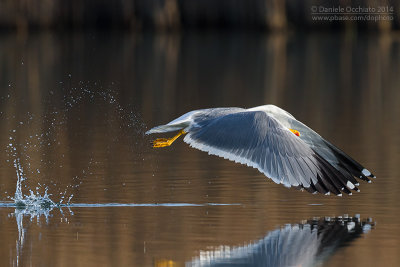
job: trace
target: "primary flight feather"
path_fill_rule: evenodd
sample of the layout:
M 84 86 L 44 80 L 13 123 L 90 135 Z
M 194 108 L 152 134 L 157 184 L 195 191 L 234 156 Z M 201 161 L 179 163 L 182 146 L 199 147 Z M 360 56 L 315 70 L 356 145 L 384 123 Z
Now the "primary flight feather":
M 344 193 L 351 194 L 351 190 L 359 192 L 357 179 L 370 182 L 369 177 L 376 178 L 373 174 L 356 161 L 312 130 L 304 124 L 297 120 L 289 113 L 280 108 L 273 105 L 266 105 L 248 109 L 236 108 L 216 108 L 196 110 L 187 113 L 165 125 L 155 127 L 146 132 L 146 134 L 161 133 L 175 131 L 180 132 L 172 138 L 158 138 L 153 143 L 153 147 L 163 147 L 171 145 L 180 135 L 186 134 L 184 141 L 194 148 L 243 164 L 256 168 L 276 183 L 305 190 L 312 193 L 320 192 L 326 194 L 333 193 L 337 195 Z

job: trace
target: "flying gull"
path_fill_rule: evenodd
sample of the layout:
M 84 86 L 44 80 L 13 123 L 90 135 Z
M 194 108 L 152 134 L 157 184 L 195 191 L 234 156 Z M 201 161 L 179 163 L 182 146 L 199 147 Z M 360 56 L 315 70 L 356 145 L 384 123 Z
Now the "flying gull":
M 161 125 L 148 130 L 146 134 L 162 133 L 176 131 L 180 131 L 173 138 L 160 138 L 153 141 L 153 147 L 157 148 L 169 146 L 181 135 L 185 135 L 183 140 L 192 147 L 232 161 L 250 166 L 255 168 L 278 184 L 282 184 L 287 187 L 293 187 L 313 193 L 334 194 L 341 196 L 343 192 L 349 194 L 353 191 L 359 192 L 357 178 L 371 183 L 369 177 L 376 178 L 373 174 L 356 161 L 301 122 L 297 120 L 289 113 L 274 105 L 265 105 L 248 109 L 238 108 L 215 108 L 190 111 L 165 125 Z

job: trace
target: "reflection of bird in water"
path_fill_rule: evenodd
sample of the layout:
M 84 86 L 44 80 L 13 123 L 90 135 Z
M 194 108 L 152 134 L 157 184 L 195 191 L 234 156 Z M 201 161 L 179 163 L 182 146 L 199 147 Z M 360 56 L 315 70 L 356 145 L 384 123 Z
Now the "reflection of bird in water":
M 170 132 L 179 130 L 178 134 L 172 138 L 158 138 L 153 143 L 153 147 L 162 147 L 169 146 L 181 135 L 186 134 L 184 141 L 194 148 L 240 163 L 256 168 L 275 182 L 289 187 L 293 186 L 299 189 L 304 189 L 312 193 L 320 192 L 326 194 L 333 193 L 339 195 L 343 192 L 351 195 L 351 190 L 359 191 L 357 187 L 359 184 L 354 177 L 370 182 L 369 177 L 376 178 L 370 172 L 357 162 L 311 129 L 296 119 L 289 113 L 273 105 L 265 105 L 249 109 L 235 108 L 219 108 L 196 110 L 187 113 L 165 125 L 155 127 L 146 132 L 146 134 Z
M 198 257 L 193 258 L 191 262 L 187 262 L 185 266 L 262 266 L 266 267 L 295 266 L 314 266 L 322 263 L 335 253 L 338 248 L 346 245 L 353 240 L 361 236 L 361 234 L 369 231 L 375 224 L 370 220 L 361 222 L 358 217 L 350 218 L 345 218 L 340 217 L 336 218 L 312 219 L 300 224 L 285 225 L 281 228 L 268 233 L 264 238 L 246 245 L 237 247 L 221 246 L 209 251 L 201 251 Z

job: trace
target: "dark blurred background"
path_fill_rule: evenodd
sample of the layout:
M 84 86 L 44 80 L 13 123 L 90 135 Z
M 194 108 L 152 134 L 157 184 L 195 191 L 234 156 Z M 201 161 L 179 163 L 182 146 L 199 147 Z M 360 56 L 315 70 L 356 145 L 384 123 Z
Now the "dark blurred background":
M 323 0 L 287 1 L 273 0 L 138 0 L 120 0 L 116 1 L 100 0 L 48 0 L 44 1 L 24 0 L 0 0 L 0 27 L 4 29 L 16 29 L 21 32 L 30 29 L 52 28 L 59 29 L 102 28 L 123 28 L 137 30 L 149 29 L 162 30 L 176 30 L 192 28 L 240 28 L 268 30 L 323 28 L 356 29 L 371 29 L 380 31 L 399 29 L 400 24 L 399 17 L 399 1 L 389 0 L 382 0 L 378 1 L 364 0 L 355 1 L 349 0 L 335 0 L 331 1 Z M 311 12 L 315 6 L 318 12 L 320 6 L 327 7 L 338 7 L 339 5 L 344 7 L 363 8 L 372 7 L 378 12 L 391 15 L 390 19 L 379 19 L 375 21 L 370 19 L 343 21 L 339 20 L 331 21 L 312 19 Z
M 0 201 L 9 201 L 14 194 L 17 180 L 14 160 L 18 159 L 24 170 L 24 194 L 42 185 L 48 187 L 53 201 L 59 201 L 60 193 L 73 194 L 72 203 L 241 203 L 237 206 L 167 207 L 130 207 L 74 208 L 75 215 L 67 218 L 55 212 L 48 224 L 36 227 L 28 217 L 16 227 L 13 209 L 0 208 L 0 266 L 37 266 L 150 266 L 167 259 L 183 264 L 210 248 L 248 244 L 263 237 L 276 227 L 314 217 L 362 214 L 361 217 L 374 217 L 378 228 L 343 250 L 323 266 L 399 266 L 400 186 L 398 167 L 400 160 L 400 66 L 399 1 L 368 1 L 190 0 L 0 0 Z M 342 198 L 308 194 L 277 185 L 255 170 L 190 148 L 180 140 L 168 149 L 153 150 L 144 131 L 156 125 L 163 124 L 193 109 L 228 106 L 252 107 L 264 104 L 275 104 L 285 109 L 366 166 L 378 177 L 371 185 L 361 184 L 361 193 Z M 321 7 L 334 7 L 354 8 L 354 13 L 341 15 L 330 21 L 333 12 L 319 12 Z M 375 11 L 364 12 L 358 8 L 373 7 Z M 360 20 L 342 20 L 360 15 Z

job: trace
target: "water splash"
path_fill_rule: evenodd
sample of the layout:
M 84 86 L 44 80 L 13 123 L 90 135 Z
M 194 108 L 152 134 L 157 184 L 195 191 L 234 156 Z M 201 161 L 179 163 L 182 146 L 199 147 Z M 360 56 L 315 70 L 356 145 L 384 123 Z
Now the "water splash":
M 62 205 L 65 198 L 67 194 L 67 188 L 61 197 L 59 202 L 55 202 L 50 198 L 51 194 L 48 193 L 48 189 L 47 185 L 44 189 L 44 193 L 42 195 L 39 191 L 42 186 L 39 183 L 37 188 L 36 186 L 36 192 L 29 188 L 29 194 L 24 194 L 22 190 L 22 185 L 25 180 L 27 180 L 24 174 L 23 167 L 21 166 L 19 158 L 15 158 L 14 161 L 14 165 L 16 169 L 17 177 L 17 181 L 16 190 L 13 198 L 12 199 L 17 209 L 24 209 L 28 212 L 25 213 L 34 217 L 47 214 L 42 212 L 42 210 L 46 211 L 55 207 L 59 207 Z M 74 194 L 71 194 L 68 198 L 66 205 L 69 204 Z
M 16 242 L 16 249 L 15 266 L 20 266 L 20 259 L 22 255 L 25 242 L 25 236 L 27 229 L 24 225 L 24 219 L 25 217 L 29 218 L 32 223 L 36 218 L 36 223 L 40 226 L 40 219 L 44 217 L 47 225 L 51 216 L 51 213 L 54 208 L 58 208 L 63 216 L 61 205 L 64 198 L 63 196 L 59 203 L 55 203 L 50 197 L 52 195 L 48 193 L 48 187 L 44 187 L 44 193 L 40 194 L 41 183 L 36 189 L 36 192 L 30 189 L 28 194 L 24 194 L 22 188 L 23 182 L 27 180 L 24 174 L 24 171 L 19 158 L 14 158 L 14 166 L 16 170 L 17 178 L 16 190 L 14 196 L 9 198 L 14 202 L 8 206 L 16 207 L 14 213 L 10 213 L 8 217 L 15 217 L 18 230 L 18 238 Z M 68 204 L 72 197 L 72 195 L 68 200 Z
M 15 266 L 20 266 L 20 258 L 22 257 L 25 241 L 25 235 L 27 231 L 26 225 L 24 228 L 24 218 L 28 217 L 31 223 L 34 219 L 39 226 L 41 218 L 45 219 L 46 224 L 50 223 L 48 218 L 52 217 L 51 213 L 54 208 L 58 208 L 63 217 L 62 204 L 66 194 L 66 190 L 61 198 L 60 202 L 56 203 L 50 198 L 51 194 L 48 193 L 48 187 L 44 187 L 44 193 L 42 194 L 39 192 L 42 186 L 40 183 L 35 192 L 29 188 L 29 194 L 24 194 L 22 188 L 23 182 L 28 179 L 24 176 L 24 171 L 19 158 L 14 158 L 14 166 L 16 170 L 17 178 L 17 183 L 14 197 L 9 197 L 14 203 L 4 206 L 10 206 L 15 207 L 14 213 L 10 213 L 8 217 L 15 217 L 18 230 L 18 238 L 16 242 L 16 249 Z M 68 199 L 67 205 L 69 204 L 72 198 L 72 194 Z M 70 211 L 70 214 L 73 215 L 72 211 L 67 207 Z
M 93 169 L 102 162 L 90 151 L 84 152 L 87 158 L 86 167 L 84 160 L 79 168 L 74 168 L 71 173 L 71 179 L 56 179 L 55 173 L 64 171 L 65 166 L 65 152 L 64 135 L 71 121 L 80 121 L 80 110 L 88 104 L 107 106 L 107 111 L 104 123 L 110 124 L 107 148 L 107 153 L 112 143 L 125 142 L 127 149 L 134 152 L 137 158 L 142 158 L 140 146 L 146 143 L 139 138 L 129 138 L 133 135 L 138 136 L 143 135 L 145 126 L 141 118 L 140 112 L 131 104 L 124 102 L 124 98 L 120 96 L 113 83 L 103 86 L 101 82 L 89 81 L 72 82 L 70 75 L 66 83 L 62 82 L 57 91 L 50 90 L 48 94 L 43 96 L 40 100 L 44 107 L 43 112 L 39 114 L 29 111 L 18 116 L 6 113 L 1 115 L 2 119 L 9 121 L 12 126 L 9 130 L 9 140 L 6 151 L 6 160 L 17 171 L 17 187 L 13 199 L 6 191 L 4 197 L 22 203 L 33 203 L 32 199 L 50 198 L 48 194 L 36 190 L 32 193 L 29 189 L 34 188 L 41 182 L 48 186 L 50 192 L 54 194 L 51 199 L 63 204 L 69 203 L 73 197 L 72 192 L 76 193 L 75 188 L 81 185 L 87 178 L 94 175 Z M 6 98 L 0 101 L 7 101 L 9 105 L 17 106 L 19 100 L 14 90 L 10 90 Z M 120 136 L 112 131 L 122 132 L 123 140 L 119 140 Z M 28 195 L 23 195 L 22 190 L 29 190 Z M 49 151 L 55 151 L 60 152 L 49 155 Z
M 23 169 L 20 163 L 20 162 L 19 158 L 15 158 L 17 159 L 14 159 L 14 166 L 16 170 L 17 178 L 16 191 L 14 197 L 14 201 L 23 199 L 22 190 L 22 182 L 26 179 L 23 175 Z

